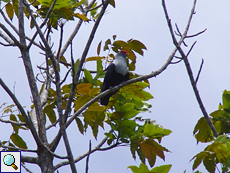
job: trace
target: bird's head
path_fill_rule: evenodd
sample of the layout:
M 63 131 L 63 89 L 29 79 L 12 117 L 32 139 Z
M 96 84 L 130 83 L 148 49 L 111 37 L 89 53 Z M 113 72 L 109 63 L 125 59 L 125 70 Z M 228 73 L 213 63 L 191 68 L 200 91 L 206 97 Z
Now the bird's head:
M 118 53 L 124 54 L 122 55 L 128 56 L 129 55 L 127 51 L 123 50 L 122 50 Z

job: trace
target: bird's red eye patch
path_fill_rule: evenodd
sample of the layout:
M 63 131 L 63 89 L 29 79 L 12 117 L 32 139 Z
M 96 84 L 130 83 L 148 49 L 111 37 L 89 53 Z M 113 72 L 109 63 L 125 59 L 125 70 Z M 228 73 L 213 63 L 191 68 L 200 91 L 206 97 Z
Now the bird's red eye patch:
M 120 51 L 122 54 L 129 55 L 127 51 L 123 50 Z

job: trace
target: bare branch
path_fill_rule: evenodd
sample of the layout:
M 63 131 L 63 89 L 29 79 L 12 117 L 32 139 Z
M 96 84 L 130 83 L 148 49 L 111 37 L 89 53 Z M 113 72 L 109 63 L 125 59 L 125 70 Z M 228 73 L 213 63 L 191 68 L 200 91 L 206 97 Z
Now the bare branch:
M 97 29 L 100 22 L 108 5 L 110 1 L 111 0 L 106 0 L 104 3 L 103 8 L 102 8 L 94 25 L 91 32 L 86 45 L 85 47 L 80 61 L 78 67 L 76 74 L 74 76 L 73 82 L 70 93 L 67 104 L 66 105 L 66 109 L 64 115 L 64 116 L 66 120 L 69 113 L 70 107 L 71 106 L 74 95 L 76 88 L 77 82 L 78 82 L 81 70 L 82 70 L 83 64 L 84 63 L 89 49 L 92 42 Z
M 53 4 L 52 5 L 49 9 L 49 10 L 46 15 L 44 20 L 40 26 L 40 29 L 42 29 L 42 28 L 46 23 L 48 20 L 51 13 L 52 12 L 57 0 L 54 0 Z M 28 50 L 34 41 L 38 33 L 38 30 L 36 30 L 36 32 L 32 38 L 28 46 Z M 33 20 L 34 22 L 34 17 L 32 13 L 30 9 L 30 13 L 29 11 L 31 18 L 32 16 L 33 18 L 32 18 Z M 25 4 L 27 4 L 27 9 L 29 6 L 29 5 L 26 1 Z
M 0 31 L 0 37 L 1 37 L 8 43 L 9 43 L 10 46 L 16 46 L 16 44 L 14 44 L 13 40 L 8 37 L 4 34 L 3 35 L 2 31 Z M 5 44 L 1 43 L 2 45 L 7 46 Z
M 203 33 L 207 30 L 207 28 L 205 29 L 204 30 L 193 35 L 186 36 L 186 38 L 190 38 L 195 37 Z
M 202 61 L 197 75 L 195 82 L 195 84 L 197 84 L 201 71 L 203 66 L 204 60 L 203 58 Z
M 17 147 L 3 145 L 1 141 L 0 140 L 0 145 L 2 148 L 6 148 L 20 151 L 28 152 L 32 152 L 36 153 L 37 151 L 38 150 L 34 150 L 19 148 L 15 148 Z
M 30 173 L 34 173 L 28 169 L 25 165 L 25 164 L 21 162 L 22 167 L 28 172 Z
M 2 28 L 9 37 L 13 40 L 14 44 L 18 46 L 20 48 L 22 48 L 22 45 L 21 44 L 11 33 L 1 22 L 0 24 L 0 28 Z
M 88 153 L 89 153 L 86 159 L 86 171 L 84 172 L 88 173 L 89 167 L 88 163 L 89 165 L 89 157 L 91 153 L 91 139 L 89 142 L 89 149 Z
M 14 124 L 19 126 L 23 126 L 27 124 L 24 122 L 18 122 L 10 120 L 5 120 L 1 118 L 0 117 L 0 122 Z
M 105 137 L 98 145 L 89 152 L 89 151 L 83 154 L 75 159 L 74 160 L 75 163 L 78 162 L 86 157 L 90 154 L 91 154 L 96 151 L 100 149 L 101 145 L 102 147 L 106 141 L 107 141 L 108 137 Z M 54 168 L 55 170 L 62 166 L 70 164 L 69 163 L 68 161 L 64 161 L 62 162 L 61 162 L 54 166 Z M 113 131 L 111 130 L 108 132 L 110 133 Z
M 78 32 L 80 28 L 82 23 L 83 23 L 83 20 L 79 20 L 77 25 L 76 26 L 74 30 L 65 44 L 60 52 L 59 58 L 58 56 L 57 59 L 58 59 L 63 56 L 68 47 Z
M 64 25 L 62 23 L 60 26 L 61 29 L 60 34 L 60 38 L 58 51 L 57 56 L 56 56 L 58 60 L 59 63 L 61 58 L 60 55 L 59 57 L 61 49 L 62 45 L 63 35 L 63 29 Z
M 169 18 L 165 4 L 165 0 L 162 0 L 162 4 L 165 14 L 166 18 L 173 42 L 177 49 L 180 53 L 184 61 L 190 80 L 192 86 L 198 103 L 203 114 L 209 126 L 213 132 L 214 136 L 217 137 L 218 137 L 218 134 L 209 117 L 208 113 L 207 113 L 200 96 L 197 88 L 196 85 L 191 68 L 187 57 L 183 51 L 180 46 L 180 42 L 177 42 L 177 41 L 173 32 L 171 22 Z M 196 0 L 194 0 L 193 6 L 191 11 L 189 19 L 184 32 L 181 39 L 182 39 L 186 38 L 192 18 L 193 15 L 195 10 Z
M 17 28 L 13 25 L 11 21 L 9 21 L 2 10 L 0 8 L 0 12 L 7 24 L 9 24 L 12 29 L 19 35 L 19 32 Z M 33 44 L 42 49 L 42 48 L 37 42 L 33 41 L 32 42 Z M 30 41 L 32 40 L 30 38 L 26 36 L 26 39 Z
M 39 164 L 39 159 L 36 157 L 27 156 L 21 155 L 21 162 L 33 163 L 38 164 Z
M 188 57 L 193 48 L 197 42 L 196 40 L 192 45 L 187 54 L 185 55 Z

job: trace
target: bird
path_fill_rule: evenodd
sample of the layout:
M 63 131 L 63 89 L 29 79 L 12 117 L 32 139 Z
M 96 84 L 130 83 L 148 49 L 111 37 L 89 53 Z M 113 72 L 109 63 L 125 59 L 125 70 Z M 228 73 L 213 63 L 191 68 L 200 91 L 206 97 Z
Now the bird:
M 128 52 L 124 50 L 122 50 L 116 54 L 115 58 L 109 66 L 108 66 L 103 83 L 101 91 L 103 91 L 102 92 L 123 82 L 129 80 L 129 73 L 127 67 L 126 57 L 128 56 Z M 103 105 L 107 106 L 109 101 L 109 99 L 112 95 L 116 93 L 117 91 L 114 92 L 109 94 L 101 98 L 100 101 L 101 105 Z

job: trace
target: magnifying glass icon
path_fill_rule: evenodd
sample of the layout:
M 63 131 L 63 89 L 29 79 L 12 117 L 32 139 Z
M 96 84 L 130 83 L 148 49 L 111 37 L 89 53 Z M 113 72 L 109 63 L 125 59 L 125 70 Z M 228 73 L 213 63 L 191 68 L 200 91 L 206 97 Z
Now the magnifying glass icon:
M 8 166 L 12 166 L 16 171 L 18 168 L 14 163 L 15 163 L 15 159 L 13 155 L 9 154 L 8 154 L 4 156 L 3 160 L 4 164 Z

